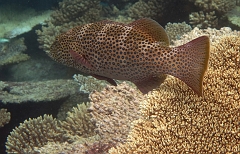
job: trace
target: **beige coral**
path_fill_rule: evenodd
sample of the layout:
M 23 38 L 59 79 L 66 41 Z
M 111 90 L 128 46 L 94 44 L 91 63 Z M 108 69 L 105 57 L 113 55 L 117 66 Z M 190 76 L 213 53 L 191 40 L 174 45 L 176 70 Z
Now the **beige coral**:
M 34 149 L 34 147 L 39 147 L 43 146 L 49 142 L 63 142 L 64 140 L 63 133 L 58 124 L 57 120 L 53 118 L 54 117 L 47 115 L 42 116 L 44 117 L 41 116 L 37 118 L 33 118 L 33 119 L 29 118 L 29 120 L 26 120 L 13 130 L 7 138 L 6 146 L 7 150 L 5 150 L 9 153 L 31 153 Z
M 139 118 L 140 114 L 139 113 L 139 102 L 143 101 L 145 97 L 141 93 L 137 91 L 126 83 L 122 83 L 116 87 L 112 86 L 106 87 L 103 91 L 99 92 L 94 92 L 90 94 L 91 104 L 89 110 L 92 116 L 92 121 L 96 123 L 96 133 L 100 135 L 101 139 L 107 142 L 111 142 L 115 143 L 119 142 L 123 142 L 126 140 L 128 133 L 130 129 L 130 123 L 135 120 Z
M 94 131 L 95 127 L 95 125 L 94 123 L 90 121 L 91 117 L 90 113 L 87 112 L 89 104 L 87 103 L 81 103 L 83 104 L 78 104 L 77 107 L 73 107 L 72 112 L 68 112 L 67 115 L 67 117 L 65 121 L 59 122 L 61 123 L 61 127 L 64 131 L 65 132 L 64 135 L 67 139 L 68 137 L 68 142 L 73 142 L 77 140 L 81 137 L 82 138 L 86 138 L 95 135 Z
M 3 127 L 4 127 L 4 125 L 8 124 L 11 118 L 11 113 L 6 111 L 8 110 L 6 109 L 2 109 L 4 108 L 0 109 L 0 128 Z
M 215 14 L 215 11 L 205 13 L 202 11 L 198 12 L 194 12 L 189 15 L 190 24 L 194 26 L 194 27 L 203 28 L 213 27 L 217 27 L 218 23 L 218 19 Z
M 133 128 L 128 137 L 128 142 L 110 150 L 110 153 L 195 153 L 236 153 L 239 149 L 239 140 L 240 136 L 239 131 L 240 103 L 239 105 L 240 87 L 240 75 L 239 68 L 240 64 L 239 57 L 240 59 L 239 38 L 237 34 L 233 36 L 224 36 L 219 40 L 213 43 L 212 43 L 210 63 L 209 71 L 204 78 L 204 97 L 197 97 L 184 83 L 177 79 L 169 76 L 162 85 L 148 96 L 148 101 L 142 104 L 141 112 L 145 118 L 143 118 L 133 122 Z

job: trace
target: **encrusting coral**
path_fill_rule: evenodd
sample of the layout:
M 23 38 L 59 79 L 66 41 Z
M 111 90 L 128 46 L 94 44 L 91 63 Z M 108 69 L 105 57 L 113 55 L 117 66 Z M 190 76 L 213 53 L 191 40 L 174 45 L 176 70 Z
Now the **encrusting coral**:
M 142 103 L 141 113 L 143 118 L 137 120 L 132 123 L 132 129 L 125 144 L 122 144 L 115 148 L 110 149 L 109 153 L 197 153 L 236 153 L 239 149 L 239 131 L 240 103 L 239 105 L 240 97 L 240 42 L 239 35 L 234 35 L 226 36 L 222 35 L 212 43 L 209 70 L 205 76 L 203 85 L 204 91 L 203 97 L 198 97 L 182 82 L 174 77 L 168 76 L 164 83 L 157 89 L 148 95 L 148 100 Z M 203 35 L 203 33 L 199 33 L 196 35 Z
M 96 91 L 91 93 L 90 96 L 91 101 L 90 104 L 89 111 L 92 116 L 92 120 L 96 125 L 97 128 L 95 129 L 96 133 L 100 136 L 101 140 L 102 141 L 107 143 L 111 142 L 112 143 L 125 142 L 130 129 L 130 123 L 135 120 L 139 118 L 140 114 L 139 113 L 139 103 L 145 99 L 145 96 L 138 91 L 134 88 L 130 86 L 126 83 L 122 83 L 116 87 L 112 86 L 106 87 L 103 91 L 99 92 Z
M 3 127 L 4 127 L 4 125 L 8 124 L 11 118 L 11 113 L 6 111 L 8 110 L 6 109 L 0 109 L 0 128 Z

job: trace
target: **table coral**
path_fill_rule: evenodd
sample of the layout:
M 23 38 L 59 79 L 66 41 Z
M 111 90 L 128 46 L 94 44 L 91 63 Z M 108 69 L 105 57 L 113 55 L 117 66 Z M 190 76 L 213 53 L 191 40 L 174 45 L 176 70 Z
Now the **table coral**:
M 21 103 L 29 101 L 34 102 L 39 102 L 59 100 L 61 98 L 65 98 L 69 96 L 71 94 L 78 92 L 78 86 L 74 81 L 70 80 L 66 80 L 62 79 L 63 80 L 51 80 L 47 81 L 31 82 L 3 82 L 3 84 L 1 84 L 0 91 L 0 100 L 4 103 Z
M 204 78 L 204 84 L 203 82 L 204 92 L 203 97 L 198 97 L 183 83 L 179 80 L 170 76 L 165 81 L 162 85 L 148 96 L 148 101 L 141 104 L 141 112 L 144 118 L 137 120 L 132 123 L 132 129 L 128 137 L 128 141 L 124 144 L 122 144 L 115 148 L 110 149 L 110 153 L 197 153 L 233 153 L 239 151 L 239 126 L 240 106 L 239 102 L 240 90 L 240 74 L 239 70 L 240 62 L 240 51 L 239 46 L 240 40 L 237 34 L 230 36 L 221 36 L 218 41 L 212 43 L 210 62 L 210 64 L 208 72 Z
M 24 38 L 18 38 L 16 39 L 15 39 L 5 43 L 0 43 L 0 66 L 10 64 L 16 63 L 27 60 L 30 58 L 27 54 L 23 53 L 25 52 L 27 48 L 24 43 Z
M 3 127 L 4 127 L 4 125 L 8 124 L 11 118 L 11 113 L 6 111 L 8 110 L 6 109 L 0 109 L 0 118 L 1 116 L 0 121 L 0 128 Z
M 1 5 L 0 8 L 0 13 L 1 11 L 0 18 L 0 38 L 4 38 L 11 39 L 17 36 L 30 31 L 35 26 L 39 24 L 43 24 L 46 19 L 51 16 L 50 15 L 51 11 L 47 11 L 43 12 L 38 11 L 38 12 L 33 9 L 29 8 L 20 7 L 20 5 Z

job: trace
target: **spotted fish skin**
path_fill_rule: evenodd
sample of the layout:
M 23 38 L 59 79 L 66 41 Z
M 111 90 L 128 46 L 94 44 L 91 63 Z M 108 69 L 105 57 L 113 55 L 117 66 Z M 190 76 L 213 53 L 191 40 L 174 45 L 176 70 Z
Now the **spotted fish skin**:
M 65 65 L 76 68 L 81 71 L 97 77 L 114 83 L 113 79 L 132 81 L 144 94 L 155 88 L 161 84 L 165 78 L 165 74 L 169 74 L 178 78 L 184 82 L 195 91 L 198 95 L 202 96 L 202 85 L 204 73 L 206 72 L 209 58 L 209 38 L 205 36 L 200 37 L 184 45 L 174 48 L 170 48 L 168 37 L 163 28 L 156 22 L 153 20 L 144 18 L 135 21 L 129 24 L 124 24 L 111 21 L 102 21 L 72 28 L 67 32 L 57 36 L 55 41 L 50 48 L 49 56 L 55 60 Z

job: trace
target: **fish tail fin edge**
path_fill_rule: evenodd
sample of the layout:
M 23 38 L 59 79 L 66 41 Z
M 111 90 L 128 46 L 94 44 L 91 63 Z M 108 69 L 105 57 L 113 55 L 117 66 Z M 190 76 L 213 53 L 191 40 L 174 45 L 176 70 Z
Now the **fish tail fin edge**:
M 210 41 L 208 36 L 201 36 L 183 45 L 182 45 L 172 49 L 176 51 L 177 51 L 178 54 L 183 54 L 183 55 L 181 60 L 184 66 L 180 66 L 180 70 L 177 72 L 183 72 L 180 74 L 173 74 L 173 75 L 181 80 L 185 83 L 190 87 L 191 87 L 194 92 L 200 96 L 202 96 L 203 92 L 203 82 L 204 76 L 208 68 L 208 63 L 210 55 Z M 183 51 L 186 51 L 184 55 Z M 190 64 L 188 65 L 185 64 Z

